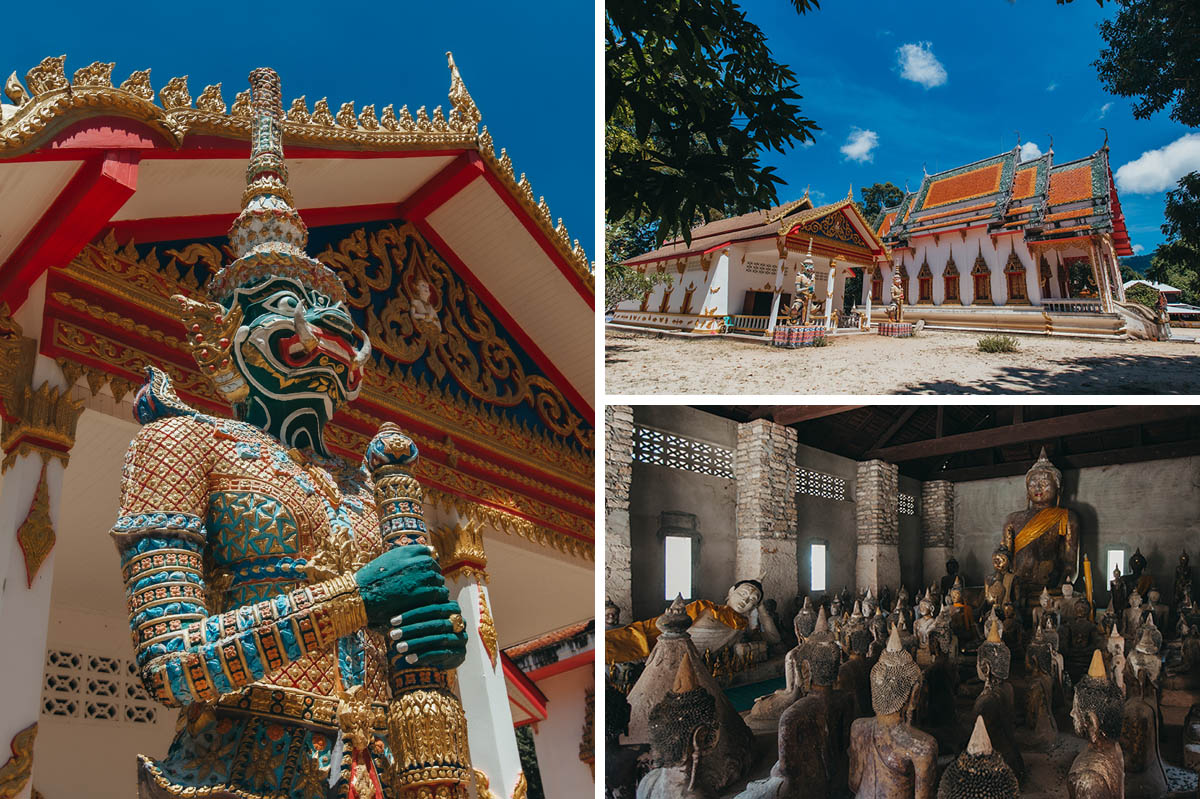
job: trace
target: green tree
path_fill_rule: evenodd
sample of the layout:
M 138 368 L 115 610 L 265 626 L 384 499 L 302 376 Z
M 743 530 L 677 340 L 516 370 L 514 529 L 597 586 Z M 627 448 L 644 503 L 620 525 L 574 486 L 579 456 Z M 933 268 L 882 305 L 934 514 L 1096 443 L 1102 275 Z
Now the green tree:
M 786 146 L 812 140 L 817 124 L 801 115 L 793 70 L 774 61 L 762 30 L 751 22 L 734 0 L 610 0 L 606 5 L 606 201 L 608 218 L 653 224 L 658 243 L 677 234 L 690 243 L 690 226 L 697 215 L 710 222 L 713 207 L 739 214 L 778 203 L 777 186 L 782 182 L 772 167 L 760 165 L 759 156 L 766 147 L 782 152 Z M 819 7 L 818 0 L 789 0 L 800 14 Z
M 903 190 L 889 182 L 884 183 L 876 183 L 869 187 L 864 187 L 859 190 L 863 201 L 857 203 L 860 210 L 869 223 L 873 223 L 875 218 L 884 207 L 894 206 L 903 199 Z
M 635 269 L 612 263 L 605 266 L 605 312 L 612 312 L 619 303 L 640 299 L 647 293 L 652 291 L 660 284 L 671 286 L 674 278 L 663 274 L 642 274 Z

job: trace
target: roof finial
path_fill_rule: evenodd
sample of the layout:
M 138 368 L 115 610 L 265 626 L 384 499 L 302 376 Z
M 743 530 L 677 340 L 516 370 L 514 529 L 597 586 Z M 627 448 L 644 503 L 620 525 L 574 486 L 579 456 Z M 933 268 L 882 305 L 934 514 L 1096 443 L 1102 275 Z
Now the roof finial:
M 849 186 L 849 188 L 848 193 L 846 197 L 847 200 L 853 199 L 853 189 L 852 182 Z
M 927 162 L 923 162 L 922 169 L 923 167 L 923 174 L 925 178 L 929 177 L 929 174 L 927 170 Z
M 1101 149 L 1106 152 L 1108 151 L 1109 147 L 1108 140 L 1109 142 L 1109 134 L 1106 128 L 1103 127 L 1099 128 L 1103 131 L 1105 135 L 1104 142 Z
M 473 129 L 477 127 L 481 121 L 481 114 L 467 90 L 450 51 L 446 51 L 451 77 L 451 84 L 448 96 L 453 110 L 451 114 L 452 120 L 455 115 L 464 122 L 466 127 Z
M 1016 138 L 1016 149 L 1020 149 L 1022 143 L 1020 134 L 1018 129 L 1014 131 Z
M 1049 139 L 1049 145 L 1048 154 L 1053 155 L 1053 151 L 1054 147 L 1053 142 L 1053 134 L 1047 134 Z
M 807 185 L 805 189 L 804 195 L 804 199 L 809 197 L 810 189 L 811 184 Z

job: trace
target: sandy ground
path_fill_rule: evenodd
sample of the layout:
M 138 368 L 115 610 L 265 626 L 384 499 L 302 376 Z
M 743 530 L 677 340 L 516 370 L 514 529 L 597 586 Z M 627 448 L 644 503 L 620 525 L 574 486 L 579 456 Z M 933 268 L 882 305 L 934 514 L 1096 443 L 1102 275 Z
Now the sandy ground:
M 927 330 L 908 340 L 871 335 L 834 336 L 826 347 L 789 350 L 774 348 L 759 342 L 704 337 L 684 338 L 668 335 L 608 329 L 605 349 L 606 393 L 620 395 L 635 394 L 897 394 L 902 393 L 981 394 L 1193 394 L 1200 393 L 1200 343 L 1096 340 L 1018 336 L 1019 353 L 993 354 L 979 352 L 975 344 L 982 334 Z

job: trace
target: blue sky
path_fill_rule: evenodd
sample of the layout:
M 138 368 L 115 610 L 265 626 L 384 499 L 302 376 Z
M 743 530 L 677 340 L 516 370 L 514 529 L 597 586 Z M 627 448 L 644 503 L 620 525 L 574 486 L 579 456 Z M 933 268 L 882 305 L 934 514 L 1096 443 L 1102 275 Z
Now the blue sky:
M 136 7 L 99 3 L 20 3 L 7 8 L 1 80 L 14 70 L 21 78 L 45 56 L 67 54 L 66 74 L 95 60 L 115 61 L 114 82 L 119 83 L 133 70 L 149 68 L 156 91 L 172 76 L 187 74 L 193 98 L 207 84 L 221 82 L 226 102 L 247 85 L 247 74 L 257 66 L 270 66 L 281 74 L 285 108 L 296 95 L 307 94 L 309 107 L 324 95 L 335 112 L 342 102 L 417 107 L 447 106 L 449 79 L 444 52 L 450 50 L 497 146 L 507 148 L 517 173 L 526 172 L 536 195 L 544 195 L 555 218 L 562 217 L 569 231 L 595 258 L 595 14 L 590 3 L 520 3 L 501 6 L 466 0 L 454 3 L 368 2 L 306 3 L 160 3 Z
M 825 0 L 820 11 L 801 16 L 784 0 L 743 1 L 748 17 L 763 29 L 776 59 L 791 66 L 797 75 L 802 113 L 823 127 L 815 144 L 764 157 L 789 185 L 780 190 L 781 201 L 799 196 L 810 183 L 814 201 L 832 201 L 844 197 L 851 183 L 858 198 L 861 186 L 888 181 L 917 190 L 925 163 L 930 173 L 951 168 L 1013 148 L 1017 135 L 1046 152 L 1053 134 L 1056 164 L 1091 154 L 1100 147 L 1108 128 L 1112 170 L 1139 161 L 1118 177 L 1118 190 L 1136 251 L 1150 253 L 1163 239 L 1160 229 L 1167 177 L 1200 168 L 1200 133 L 1170 120 L 1166 111 L 1148 120 L 1134 120 L 1130 100 L 1106 94 L 1092 65 L 1104 45 L 1096 26 L 1117 9 L 1082 0 L 1061 7 L 1052 0 L 966 0 L 959 2 L 925 2 L 921 0 Z M 1138 160 L 1145 153 L 1173 145 L 1169 150 Z

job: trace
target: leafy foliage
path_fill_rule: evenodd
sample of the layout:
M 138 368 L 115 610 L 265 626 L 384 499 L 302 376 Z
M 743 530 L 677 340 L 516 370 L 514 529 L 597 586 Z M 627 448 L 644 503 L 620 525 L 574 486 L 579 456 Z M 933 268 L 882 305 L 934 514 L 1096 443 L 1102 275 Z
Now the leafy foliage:
M 645 253 L 655 248 L 656 242 L 653 226 L 646 224 L 637 224 L 629 214 L 615 221 L 606 217 L 605 234 L 605 264 L 616 265 L 635 256 Z
M 670 287 L 674 278 L 663 274 L 643 274 L 634 269 L 616 264 L 610 264 L 605 267 L 605 312 L 612 311 L 620 303 L 642 298 L 646 293 L 654 290 L 656 286 L 663 284 Z
M 894 206 L 902 200 L 904 195 L 901 189 L 890 182 L 876 183 L 869 187 L 864 187 L 859 190 L 863 201 L 858 204 L 867 222 L 873 223 L 876 217 L 884 207 Z
M 987 353 L 1014 353 L 1019 351 L 1019 345 L 1016 339 L 1007 335 L 991 335 L 982 337 L 978 340 L 977 345 L 979 351 Z
M 527 725 L 515 729 L 519 759 L 526 779 L 528 792 L 528 799 L 545 799 L 544 790 L 540 776 L 536 751 L 531 728 Z
M 782 152 L 786 146 L 811 140 L 818 125 L 800 114 L 794 72 L 773 59 L 763 32 L 749 20 L 734 0 L 665 0 L 648 4 L 642 0 L 610 0 L 606 6 L 606 199 L 609 218 L 656 224 L 656 242 L 678 234 L 690 243 L 690 227 L 697 214 L 709 222 L 711 207 L 739 214 L 777 204 L 778 178 L 773 167 L 760 166 L 759 155 L 765 147 Z M 799 14 L 819 7 L 818 0 L 788 0 Z
M 1126 299 L 1131 302 L 1135 302 L 1153 310 L 1157 310 L 1158 304 L 1159 292 L 1156 290 L 1144 284 L 1137 284 L 1126 289 Z
M 1183 246 L 1168 247 L 1164 245 L 1154 255 L 1151 267 L 1147 270 L 1146 277 L 1157 282 L 1165 283 L 1180 290 L 1182 302 L 1194 305 L 1200 305 L 1200 270 L 1197 266 L 1200 262 L 1200 249 L 1193 248 L 1189 251 Z M 1183 260 L 1174 260 L 1182 256 Z

